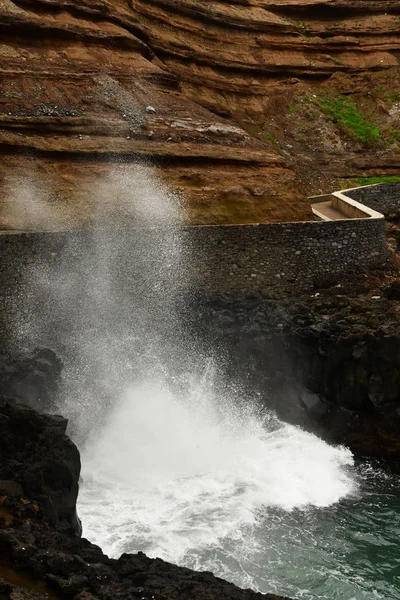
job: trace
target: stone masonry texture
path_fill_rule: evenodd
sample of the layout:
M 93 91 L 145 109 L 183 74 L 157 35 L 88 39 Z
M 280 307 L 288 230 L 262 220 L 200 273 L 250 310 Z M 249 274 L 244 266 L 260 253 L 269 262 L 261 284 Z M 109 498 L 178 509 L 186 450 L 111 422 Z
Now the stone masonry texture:
M 351 198 L 386 216 L 387 216 L 400 210 L 400 182 L 395 182 L 393 183 L 381 184 L 374 186 L 361 187 L 345 194 Z
M 387 256 L 384 219 L 343 220 L 341 221 L 229 226 L 195 226 L 163 230 L 154 228 L 146 230 L 134 229 L 68 232 L 4 234 L 0 236 L 1 253 L 0 266 L 2 304 L 12 301 L 12 297 L 21 292 L 26 277 L 38 277 L 38 272 L 51 280 L 53 273 L 65 270 L 87 277 L 99 277 L 106 272 L 110 278 L 130 291 L 145 283 L 143 273 L 155 285 L 179 287 L 188 291 L 204 290 L 220 293 L 244 290 L 258 290 L 273 294 L 287 294 L 315 289 L 320 286 L 338 283 L 343 276 L 359 273 L 382 264 Z

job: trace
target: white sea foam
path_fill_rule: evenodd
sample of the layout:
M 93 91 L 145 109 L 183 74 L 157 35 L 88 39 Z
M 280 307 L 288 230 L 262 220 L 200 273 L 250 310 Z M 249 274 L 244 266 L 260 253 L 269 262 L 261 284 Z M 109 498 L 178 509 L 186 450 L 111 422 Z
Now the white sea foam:
M 341 447 L 332 447 L 313 435 L 273 418 L 262 418 L 251 410 L 235 405 L 226 398 L 215 397 L 211 385 L 203 381 L 198 390 L 179 395 L 161 381 L 134 385 L 117 404 L 103 429 L 96 432 L 83 453 L 83 483 L 80 494 L 79 511 L 83 521 L 85 535 L 111 555 L 116 556 L 125 551 L 143 550 L 150 556 L 157 556 L 184 565 L 190 553 L 219 547 L 228 541 L 237 540 L 241 544 L 251 544 L 249 533 L 257 521 L 259 511 L 264 507 L 277 507 L 288 511 L 309 506 L 327 506 L 352 493 L 357 485 L 349 470 L 353 462 L 351 452 Z

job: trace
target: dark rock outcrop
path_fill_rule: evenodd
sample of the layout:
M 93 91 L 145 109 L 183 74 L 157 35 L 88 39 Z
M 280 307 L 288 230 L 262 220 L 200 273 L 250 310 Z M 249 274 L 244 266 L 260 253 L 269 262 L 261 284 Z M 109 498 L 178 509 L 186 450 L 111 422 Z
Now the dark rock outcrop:
M 37 348 L 30 353 L 17 356 L 10 350 L 5 354 L 0 354 L 0 395 L 9 396 L 18 400 L 42 412 L 48 412 L 52 410 L 52 400 L 56 397 L 62 369 L 62 362 L 52 349 L 42 348 Z
M 65 434 L 66 420 L 61 417 L 39 414 L 32 409 L 3 398 L 0 405 L 0 597 L 9 600 L 24 599 L 35 600 L 72 598 L 76 600 L 126 600 L 130 599 L 185 600 L 191 599 L 202 600 L 283 600 L 274 595 L 263 595 L 247 590 L 242 590 L 206 572 L 201 573 L 169 564 L 159 559 L 152 560 L 141 553 L 134 555 L 123 554 L 118 560 L 110 559 L 102 553 L 101 549 L 79 536 L 75 505 L 77 495 L 80 462 L 78 450 Z
M 381 460 L 394 471 L 400 473 L 400 371 L 399 367 L 400 345 L 400 326 L 398 316 L 398 301 L 386 299 L 383 294 L 386 284 L 375 292 L 359 293 L 356 282 L 346 284 L 311 295 L 277 302 L 257 293 L 204 297 L 198 300 L 194 318 L 193 335 L 197 335 L 211 347 L 218 348 L 219 359 L 224 363 L 228 382 L 233 379 L 250 397 L 275 410 L 280 417 L 318 433 L 327 440 L 347 445 L 358 456 Z
M 0 491 L 14 497 L 22 497 L 20 511 L 23 516 L 37 514 L 37 518 L 46 523 L 56 530 L 70 532 L 78 536 L 81 532 L 80 523 L 76 513 L 76 503 L 78 492 L 78 483 L 80 471 L 80 457 L 76 446 L 66 435 L 67 420 L 62 417 L 51 415 L 41 415 L 31 408 L 2 397 L 0 401 Z M 3 507 L 8 506 L 3 501 Z
M 394 281 L 389 285 L 385 288 L 384 293 L 386 297 L 390 300 L 400 300 L 400 281 Z

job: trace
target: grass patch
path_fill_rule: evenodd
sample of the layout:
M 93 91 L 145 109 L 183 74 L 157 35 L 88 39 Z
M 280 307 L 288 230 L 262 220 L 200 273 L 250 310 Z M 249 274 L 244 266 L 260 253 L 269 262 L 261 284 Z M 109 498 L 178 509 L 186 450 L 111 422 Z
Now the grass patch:
M 346 181 L 345 185 L 363 186 L 384 183 L 393 183 L 400 182 L 400 176 L 381 176 L 379 177 L 368 177 L 352 178 L 351 181 Z
M 387 102 L 392 105 L 397 103 L 400 102 L 400 93 L 393 91 L 387 91 L 386 93 L 385 91 L 384 97 Z
M 285 18 L 286 22 L 303 31 L 308 31 L 309 27 L 308 23 L 297 21 L 289 18 Z
M 370 146 L 382 140 L 379 128 L 367 118 L 364 114 L 360 112 L 355 103 L 352 99 L 339 95 L 336 96 L 325 96 L 318 99 L 318 104 L 322 112 L 334 123 L 338 125 L 354 140 Z
M 278 141 L 271 133 L 267 132 L 262 132 L 262 135 L 264 139 L 268 142 L 273 144 L 277 146 L 279 143 Z

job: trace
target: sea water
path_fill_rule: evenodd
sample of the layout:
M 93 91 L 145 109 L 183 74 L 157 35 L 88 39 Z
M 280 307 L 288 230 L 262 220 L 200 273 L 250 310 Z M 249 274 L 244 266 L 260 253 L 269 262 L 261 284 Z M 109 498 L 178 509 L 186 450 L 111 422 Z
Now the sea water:
M 400 598 L 399 508 L 400 494 L 396 478 L 366 464 L 356 466 L 349 449 L 329 445 L 314 435 L 280 421 L 270 413 L 256 412 L 247 401 L 239 405 L 225 397 L 216 397 L 203 380 L 199 389 L 177 394 L 163 381 L 143 382 L 134 385 L 118 400 L 107 421 L 89 440 L 83 451 L 83 477 L 78 508 L 86 536 L 115 558 L 124 552 L 144 551 L 147 555 L 199 570 L 207 570 L 242 587 L 304 599 L 391 600 Z

